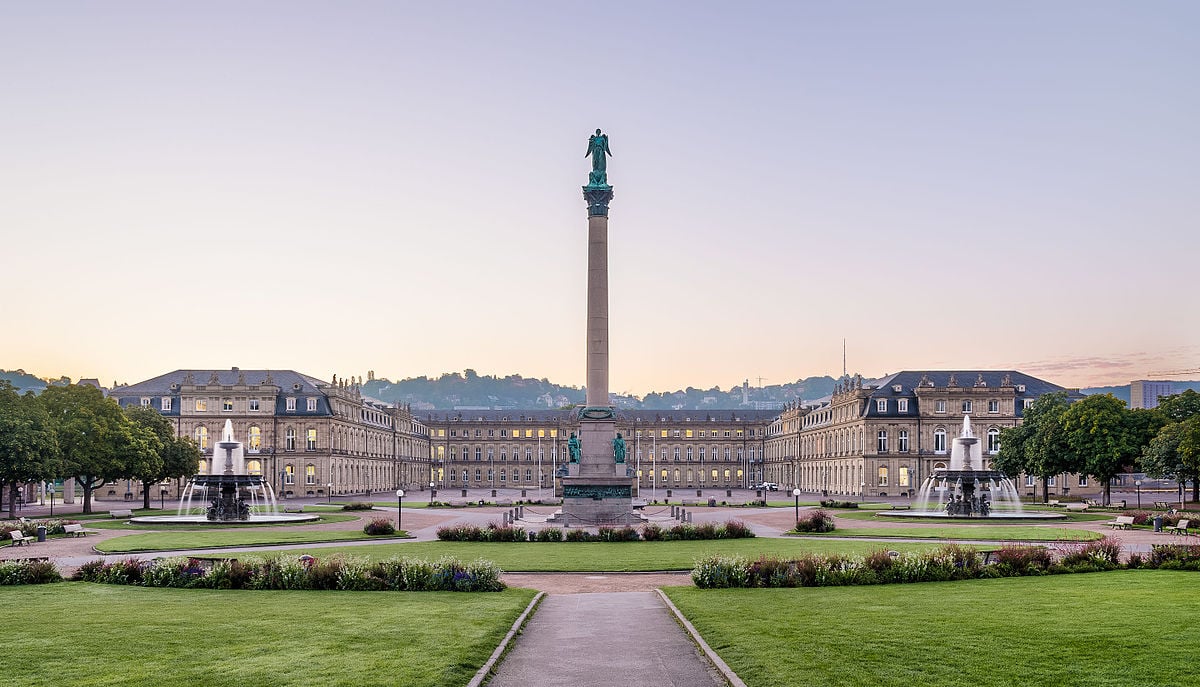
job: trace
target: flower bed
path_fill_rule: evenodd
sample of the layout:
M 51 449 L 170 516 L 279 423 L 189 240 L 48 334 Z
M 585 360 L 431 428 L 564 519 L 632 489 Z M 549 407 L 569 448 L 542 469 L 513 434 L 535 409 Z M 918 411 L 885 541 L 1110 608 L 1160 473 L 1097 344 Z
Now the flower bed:
M 7 523 L 0 525 L 0 540 L 10 540 L 9 532 L 19 531 L 28 538 L 36 536 L 38 526 L 45 526 L 48 535 L 56 535 L 65 533 L 64 526 L 68 524 L 79 524 L 77 520 L 63 519 L 44 519 L 40 520 L 30 520 Z
M 599 527 L 596 533 L 581 529 L 545 528 L 539 531 L 527 531 L 522 528 L 490 522 L 486 527 L 470 525 L 445 526 L 438 529 L 437 535 L 440 540 L 448 541 L 497 542 L 604 542 L 671 541 L 751 538 L 755 536 L 750 527 L 738 520 L 731 520 L 721 524 L 707 523 L 682 523 L 666 528 L 652 523 L 643 526 L 640 530 L 631 526 L 617 527 Z
M 8 561 L 0 562 L 0 586 L 53 583 L 61 581 L 63 577 L 52 562 L 40 560 L 24 560 L 22 561 Z
M 113 563 L 96 560 L 83 564 L 74 578 L 90 582 L 144 586 L 214 589 L 294 590 L 395 591 L 451 591 L 480 592 L 501 591 L 506 587 L 499 579 L 501 571 L 493 562 L 481 559 L 466 563 L 447 557 L 431 562 L 422 559 L 396 558 L 373 562 L 366 558 L 335 555 L 320 561 L 312 556 L 229 559 L 206 561 L 185 557 L 150 560 L 129 559 Z

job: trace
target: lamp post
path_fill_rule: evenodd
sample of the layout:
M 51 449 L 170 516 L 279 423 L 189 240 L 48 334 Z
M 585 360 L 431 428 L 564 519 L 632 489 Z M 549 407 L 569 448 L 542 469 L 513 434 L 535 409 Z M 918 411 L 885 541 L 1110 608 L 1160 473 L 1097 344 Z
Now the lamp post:
M 55 484 L 51 483 L 48 488 L 48 492 L 50 499 L 50 516 L 53 517 L 53 510 L 55 491 L 54 485 Z
M 1138 507 L 1139 511 L 1141 509 L 1140 500 L 1140 489 L 1142 482 L 1139 478 L 1138 480 L 1135 480 L 1135 485 L 1137 489 L 1137 501 Z
M 430 506 L 432 506 L 434 502 L 435 490 L 435 482 L 431 481 L 429 485 L 430 487 Z
M 798 523 L 799 515 L 798 517 L 799 505 L 799 498 L 802 491 L 798 488 L 794 488 L 792 493 L 795 498 L 795 519 Z
M 331 482 L 326 485 L 327 487 L 327 504 L 331 503 L 332 491 L 334 484 Z
M 402 500 L 405 493 L 401 488 L 396 491 L 396 495 L 398 499 L 398 508 L 397 527 L 397 531 L 399 531 L 403 528 L 401 527 L 402 515 Z
M 160 510 L 165 510 L 165 496 L 169 488 L 165 485 L 160 485 Z
M 862 481 L 860 485 L 860 503 L 864 501 L 865 495 L 865 481 Z

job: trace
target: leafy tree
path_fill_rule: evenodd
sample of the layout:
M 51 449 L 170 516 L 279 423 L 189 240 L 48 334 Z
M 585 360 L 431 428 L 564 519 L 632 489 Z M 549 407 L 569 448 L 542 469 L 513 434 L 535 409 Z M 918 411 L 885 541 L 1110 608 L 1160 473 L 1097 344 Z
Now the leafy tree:
M 999 452 L 991 461 L 993 468 L 1012 476 L 1022 472 L 1037 476 L 1042 480 L 1043 500 L 1049 501 L 1049 478 L 1067 472 L 1081 472 L 1084 466 L 1077 453 L 1070 447 L 1062 421 L 1071 404 L 1064 391 L 1042 395 L 1024 413 L 1022 425 L 1001 430 Z
M 153 409 L 141 406 L 132 406 L 126 409 L 126 414 L 134 424 L 152 432 L 155 438 L 156 459 L 143 465 L 146 472 L 135 475 L 143 484 L 143 508 L 150 509 L 152 486 L 169 479 L 194 475 L 198 469 L 198 464 L 202 457 L 202 452 L 190 438 L 182 438 L 176 437 L 169 420 Z
M 37 398 L 49 415 L 63 458 L 63 474 L 74 477 L 83 491 L 83 513 L 92 513 L 92 493 L 106 482 L 148 473 L 145 463 L 155 460 L 154 445 L 156 438 L 151 431 L 140 428 L 128 419 L 114 400 L 105 398 L 99 390 L 89 386 L 50 386 Z
M 1083 471 L 1104 483 L 1104 503 L 1109 503 L 1111 492 L 1111 480 L 1128 466 L 1132 465 L 1161 425 L 1158 414 L 1151 411 L 1133 412 L 1126 409 L 1124 402 L 1109 394 L 1101 395 L 1097 393 L 1071 405 L 1064 414 L 1063 425 L 1069 446 L 1083 461 Z
M 0 380 L 0 493 L 6 484 L 9 488 L 9 518 L 16 518 L 15 507 L 19 485 L 28 482 L 47 480 L 55 477 L 60 466 L 58 460 L 58 446 L 49 417 L 32 395 L 20 396 L 9 382 Z
M 1169 421 L 1181 422 L 1189 418 L 1200 414 L 1200 394 L 1189 388 L 1182 393 L 1162 398 L 1156 410 Z
M 1172 422 L 1161 428 L 1144 449 L 1141 456 L 1141 466 L 1148 476 L 1157 479 L 1173 479 L 1183 483 L 1190 480 L 1193 486 L 1192 500 L 1200 500 L 1200 415 L 1194 415 L 1180 422 Z

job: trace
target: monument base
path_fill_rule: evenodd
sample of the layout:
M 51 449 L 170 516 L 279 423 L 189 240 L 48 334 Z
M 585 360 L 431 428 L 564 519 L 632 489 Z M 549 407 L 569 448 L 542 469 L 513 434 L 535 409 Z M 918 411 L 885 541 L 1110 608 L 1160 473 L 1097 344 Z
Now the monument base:
M 632 503 L 633 481 L 626 463 L 615 463 L 613 441 L 616 436 L 616 424 L 610 412 L 608 417 L 600 417 L 602 413 L 581 417 L 579 435 L 581 456 L 579 462 L 568 464 L 568 476 L 562 478 L 562 511 L 547 522 L 568 527 L 626 526 L 641 522 L 640 516 L 634 512 Z

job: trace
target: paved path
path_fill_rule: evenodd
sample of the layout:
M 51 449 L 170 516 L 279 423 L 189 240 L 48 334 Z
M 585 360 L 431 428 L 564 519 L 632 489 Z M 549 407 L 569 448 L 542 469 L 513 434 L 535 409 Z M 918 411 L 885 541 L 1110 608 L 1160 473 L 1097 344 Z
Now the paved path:
M 656 593 L 644 591 L 550 595 L 544 599 L 489 683 L 489 687 L 671 687 L 718 687 L 726 684 L 675 621 Z

